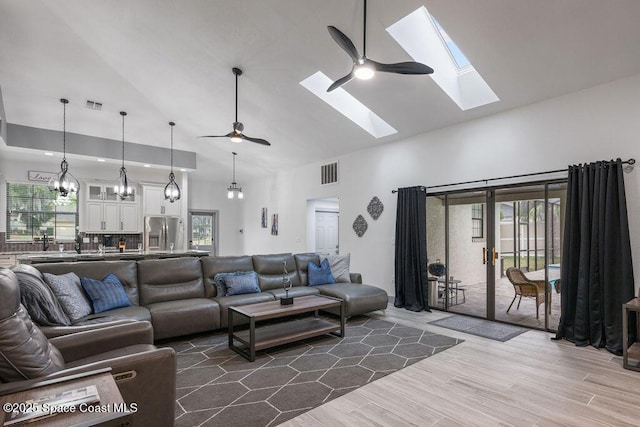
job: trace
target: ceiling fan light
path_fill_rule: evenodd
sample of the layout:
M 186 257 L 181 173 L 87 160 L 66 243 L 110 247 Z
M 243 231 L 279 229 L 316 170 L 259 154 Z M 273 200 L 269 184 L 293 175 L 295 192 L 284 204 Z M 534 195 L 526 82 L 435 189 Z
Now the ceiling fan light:
M 366 80 L 371 79 L 374 75 L 375 73 L 372 67 L 366 64 L 361 64 L 363 65 L 357 65 L 354 71 L 354 73 L 355 77 L 361 80 Z
M 231 137 L 230 135 L 230 140 L 235 143 L 239 143 L 242 142 L 242 137 L 239 135 L 232 135 Z

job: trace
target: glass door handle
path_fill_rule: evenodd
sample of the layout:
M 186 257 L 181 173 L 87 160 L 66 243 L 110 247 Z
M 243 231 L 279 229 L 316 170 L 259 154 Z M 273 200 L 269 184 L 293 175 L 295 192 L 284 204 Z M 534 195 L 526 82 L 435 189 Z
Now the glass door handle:
M 496 248 L 492 248 L 492 265 L 495 266 L 495 262 L 499 253 L 494 249 Z
M 487 259 L 486 260 L 487 250 L 484 246 L 482 249 L 482 264 L 485 265 L 486 265 Z

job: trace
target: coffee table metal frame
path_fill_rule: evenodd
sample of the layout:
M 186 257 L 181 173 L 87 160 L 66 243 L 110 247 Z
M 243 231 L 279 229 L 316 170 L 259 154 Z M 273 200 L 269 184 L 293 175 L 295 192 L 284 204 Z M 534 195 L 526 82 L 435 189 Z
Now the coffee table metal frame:
M 316 295 L 311 296 L 295 297 L 293 305 L 281 305 L 279 300 L 239 306 L 231 306 L 228 310 L 228 347 L 253 363 L 257 351 L 321 335 L 330 334 L 341 337 L 345 336 L 344 300 L 328 296 Z M 282 318 L 310 312 L 315 312 L 312 318 L 298 319 L 256 327 L 256 322 L 271 319 Z M 318 311 L 330 308 L 340 308 L 340 322 L 319 318 Z M 236 331 L 234 320 L 237 316 L 247 319 L 249 324 L 249 330 Z M 236 341 L 243 344 L 243 346 L 235 345 Z

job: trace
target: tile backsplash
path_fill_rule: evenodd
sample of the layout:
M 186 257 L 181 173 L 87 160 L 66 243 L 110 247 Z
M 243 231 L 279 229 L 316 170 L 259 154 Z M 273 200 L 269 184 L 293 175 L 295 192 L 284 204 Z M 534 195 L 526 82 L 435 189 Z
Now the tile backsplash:
M 0 252 L 23 252 L 42 251 L 42 242 L 26 242 L 22 243 L 6 242 L 6 232 L 0 232 Z M 136 248 L 138 243 L 142 242 L 143 238 L 142 234 L 111 234 L 112 246 L 117 246 L 118 238 L 125 237 L 127 248 Z M 104 235 L 100 234 L 83 233 L 84 237 L 89 238 L 89 243 L 82 243 L 82 251 L 97 251 L 98 247 L 98 243 L 102 243 Z M 73 251 L 75 247 L 75 242 L 64 242 L 64 251 Z M 54 242 L 49 244 L 48 251 L 54 252 L 58 250 L 58 244 Z M 94 243 L 94 238 L 97 238 L 97 242 Z

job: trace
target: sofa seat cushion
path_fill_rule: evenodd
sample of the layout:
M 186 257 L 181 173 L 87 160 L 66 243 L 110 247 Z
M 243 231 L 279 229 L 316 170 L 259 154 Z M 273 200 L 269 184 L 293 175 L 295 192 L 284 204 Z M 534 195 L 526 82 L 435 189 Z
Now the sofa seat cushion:
M 172 301 L 167 301 L 150 304 L 145 307 L 149 309 L 154 331 L 154 339 L 157 340 L 213 330 L 220 327 L 220 306 L 214 301 L 204 298 L 192 298 Z
M 231 306 L 239 306 L 269 301 L 274 301 L 275 299 L 274 295 L 268 292 L 262 292 L 260 293 L 237 295 L 213 298 L 213 300 L 219 304 L 220 308 L 220 327 L 228 327 L 228 308 Z
M 83 322 L 93 321 L 92 323 L 96 323 L 95 321 L 112 321 L 116 319 L 128 319 L 140 321 L 147 321 L 151 322 L 151 314 L 147 308 L 139 306 L 131 306 L 127 307 L 124 307 L 113 309 L 97 314 L 92 314 L 81 319 L 73 325 L 85 324 Z
M 317 295 L 320 293 L 317 287 L 300 286 L 296 286 L 291 288 L 288 293 L 288 297 L 299 297 L 311 295 Z M 284 289 L 272 289 L 274 290 L 264 291 L 273 294 L 276 299 L 285 298 L 285 293 Z
M 151 344 L 136 344 L 109 351 L 77 360 L 66 364 L 66 368 L 71 368 L 97 362 L 102 362 L 106 360 L 115 359 L 125 356 L 133 355 L 156 350 L 155 346 Z
M 386 309 L 388 302 L 388 296 L 385 290 L 370 285 L 349 283 L 337 283 L 328 285 L 321 285 L 314 287 L 319 290 L 321 295 L 325 295 L 343 299 L 345 302 L 345 316 L 350 317 L 355 315 L 364 314 L 373 311 Z M 332 309 L 327 310 L 335 314 L 339 314 L 339 309 Z

